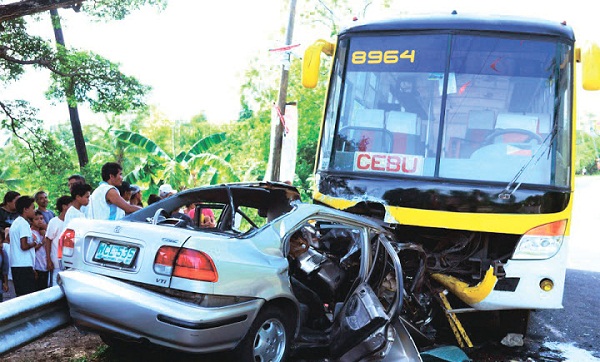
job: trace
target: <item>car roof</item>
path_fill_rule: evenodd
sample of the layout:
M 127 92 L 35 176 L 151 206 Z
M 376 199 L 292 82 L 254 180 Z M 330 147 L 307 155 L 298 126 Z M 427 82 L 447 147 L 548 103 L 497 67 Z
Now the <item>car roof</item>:
M 300 200 L 300 195 L 297 189 L 293 186 L 284 183 L 276 182 L 239 182 L 205 186 L 185 190 L 177 193 L 165 199 L 159 201 L 137 212 L 131 214 L 131 219 L 142 219 L 153 216 L 155 211 L 160 208 L 167 210 L 172 210 L 182 205 L 186 205 L 198 202 L 200 197 L 204 203 L 212 203 L 229 204 L 232 197 L 235 206 L 245 206 L 254 208 L 267 210 L 279 207 L 289 209 L 289 206 L 295 201 Z
M 301 198 L 298 190 L 294 187 L 283 183 L 269 182 L 259 182 L 243 183 L 239 183 L 231 183 L 218 185 L 208 186 L 182 191 L 178 196 L 185 199 L 189 195 L 201 192 L 204 199 L 208 202 L 214 202 L 225 203 L 229 202 L 230 195 L 232 197 L 236 206 L 247 206 L 259 209 L 268 207 L 274 203 L 283 202 L 290 203 Z

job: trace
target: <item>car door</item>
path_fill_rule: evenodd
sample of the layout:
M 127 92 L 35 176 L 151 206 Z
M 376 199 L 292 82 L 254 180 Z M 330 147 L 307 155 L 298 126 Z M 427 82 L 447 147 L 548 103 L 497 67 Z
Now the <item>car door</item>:
M 357 361 L 384 350 L 391 341 L 388 337 L 387 327 L 396 315 L 401 303 L 402 282 L 400 261 L 386 238 L 379 233 L 371 236 L 369 246 L 363 249 L 362 263 L 368 266 L 364 280 L 353 289 L 343 305 L 335 315 L 331 331 L 330 353 L 333 358 L 340 361 Z

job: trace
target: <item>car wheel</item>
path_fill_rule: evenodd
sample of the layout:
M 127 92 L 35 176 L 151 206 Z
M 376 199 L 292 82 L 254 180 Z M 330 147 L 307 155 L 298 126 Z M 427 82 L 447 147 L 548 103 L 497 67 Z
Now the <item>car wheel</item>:
M 236 360 L 250 362 L 266 362 L 264 361 L 276 362 L 285 361 L 288 353 L 292 336 L 292 328 L 288 317 L 278 308 L 268 308 L 262 310 L 254 321 L 245 337 L 235 350 L 234 353 Z

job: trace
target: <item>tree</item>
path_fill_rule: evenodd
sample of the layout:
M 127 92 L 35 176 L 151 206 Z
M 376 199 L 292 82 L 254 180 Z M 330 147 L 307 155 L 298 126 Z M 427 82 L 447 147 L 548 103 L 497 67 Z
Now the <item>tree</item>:
M 29 67 L 49 71 L 51 83 L 46 93 L 47 98 L 57 101 L 66 100 L 68 104 L 87 103 L 93 112 L 111 113 L 116 115 L 142 108 L 145 104 L 145 97 L 150 88 L 142 84 L 136 79 L 121 72 L 118 65 L 92 52 L 70 49 L 62 46 L 54 47 L 50 41 L 29 34 L 25 18 L 19 16 L 71 4 L 69 1 L 29 0 L 1 6 L 0 13 L 1 19 L 12 19 L 0 22 L 0 83 L 7 84 L 18 81 Z M 38 161 L 40 156 L 60 154 L 61 150 L 48 136 L 42 126 L 43 121 L 36 118 L 37 110 L 33 108 L 24 100 L 0 98 L 1 127 L 12 132 L 29 152 L 35 166 L 40 170 L 43 163 Z M 133 10 L 145 5 L 164 7 L 167 0 L 97 0 L 92 2 L 79 1 L 76 9 L 99 19 L 121 19 Z M 21 9 L 25 8 L 30 9 L 19 13 L 10 13 L 11 6 Z M 39 21 L 41 17 L 30 17 L 26 21 Z M 48 160 L 44 160 L 43 164 L 49 164 Z M 72 169 L 73 164 L 67 168 Z
M 599 156 L 598 146 L 600 146 L 600 138 L 595 134 L 578 130 L 577 133 L 575 172 L 578 174 L 582 174 L 582 170 L 585 168 L 588 174 L 593 174 L 598 173 L 598 169 L 596 165 L 596 161 Z
M 126 180 L 132 183 L 147 185 L 150 192 L 156 192 L 160 184 L 167 183 L 175 187 L 186 188 L 198 186 L 205 183 L 212 184 L 231 181 L 240 181 L 228 161 L 229 156 L 222 158 L 207 151 L 225 140 L 225 133 L 212 134 L 199 140 L 188 149 L 172 155 L 165 151 L 152 140 L 138 133 L 124 130 L 113 130 L 114 135 L 120 140 L 142 148 L 146 153 L 145 157 L 139 160 L 139 166 L 125 176 Z

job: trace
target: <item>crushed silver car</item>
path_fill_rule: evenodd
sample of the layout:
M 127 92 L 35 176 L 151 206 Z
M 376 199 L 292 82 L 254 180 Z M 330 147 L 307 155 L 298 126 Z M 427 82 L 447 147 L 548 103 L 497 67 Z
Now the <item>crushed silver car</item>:
M 378 223 L 362 217 L 321 206 L 300 202 L 298 192 L 294 187 L 277 183 L 258 182 L 211 186 L 183 191 L 134 213 L 119 221 L 77 220 L 69 224 L 61 239 L 62 263 L 65 269 L 59 275 L 59 283 L 67 298 L 71 316 L 78 327 L 99 334 L 108 345 L 118 345 L 130 342 L 144 342 L 191 353 L 230 351 L 239 361 L 282 361 L 308 353 L 332 360 L 347 361 L 387 360 L 392 361 L 421 361 L 417 350 L 398 316 L 402 302 L 403 280 L 397 245 L 392 235 Z M 181 210 L 191 206 L 191 216 Z M 204 222 L 214 216 L 215 223 Z

